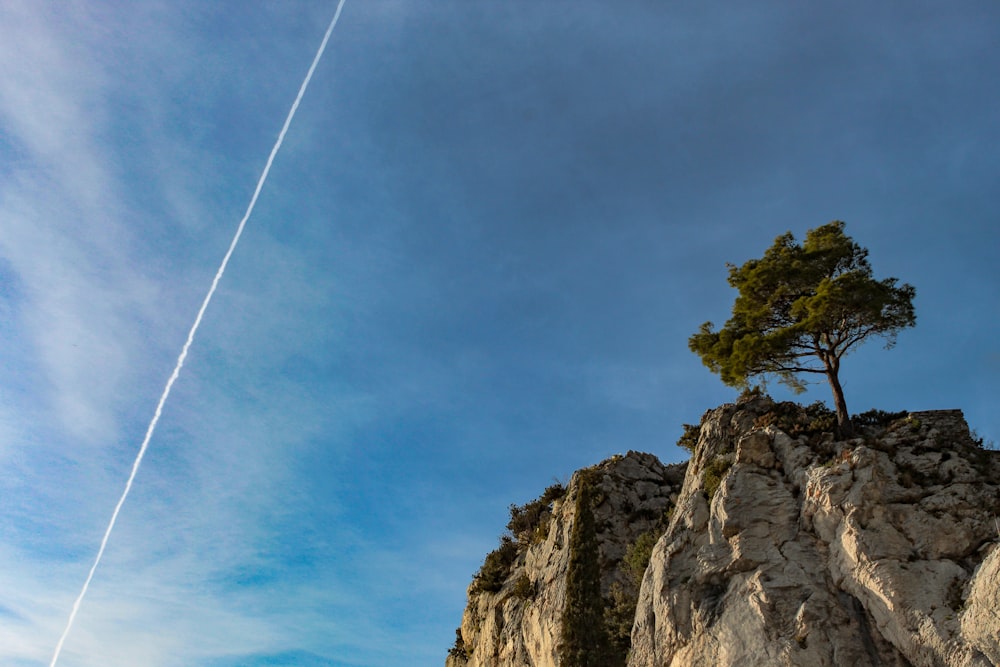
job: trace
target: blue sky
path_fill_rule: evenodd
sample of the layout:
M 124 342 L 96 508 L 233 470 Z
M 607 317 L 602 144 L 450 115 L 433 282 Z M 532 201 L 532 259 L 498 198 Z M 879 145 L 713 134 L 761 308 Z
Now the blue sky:
M 700 3 L 349 0 L 177 384 L 59 664 L 68 666 L 441 665 L 460 619 L 466 585 L 506 522 L 507 504 L 525 502 L 574 470 L 630 448 L 681 461 L 680 426 L 735 396 L 687 350 L 687 339 L 704 320 L 725 321 L 733 298 L 724 267 L 760 255 L 776 236 L 843 219 L 855 240 L 869 248 L 875 273 L 915 284 L 918 323 L 887 353 L 874 341 L 845 360 L 841 376 L 850 410 L 961 408 L 980 435 L 998 442 L 1000 178 L 1000 9 L 995 2 Z M 5 2 L 0 11 L 0 663 L 21 666 L 47 665 L 172 366 L 333 11 L 334 2 Z M 819 384 L 799 400 L 830 399 Z

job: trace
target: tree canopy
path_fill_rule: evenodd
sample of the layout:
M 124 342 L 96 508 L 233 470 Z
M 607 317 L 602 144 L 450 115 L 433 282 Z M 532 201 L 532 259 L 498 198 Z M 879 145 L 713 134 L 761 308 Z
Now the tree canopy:
M 804 391 L 803 373 L 825 375 L 833 391 L 840 430 L 845 435 L 852 431 L 839 376 L 841 358 L 853 347 L 872 336 L 885 339 L 887 349 L 894 345 L 899 330 L 915 325 L 914 287 L 908 284 L 897 285 L 897 278 L 873 279 L 867 251 L 844 234 L 844 222 L 836 221 L 808 231 L 805 241 L 799 246 L 790 231 L 778 236 L 762 258 L 749 260 L 741 266 L 729 265 L 728 283 L 739 291 L 730 318 L 718 332 L 708 321 L 689 340 L 689 347 L 725 384 L 746 389 L 752 378 L 774 376 L 797 391 Z

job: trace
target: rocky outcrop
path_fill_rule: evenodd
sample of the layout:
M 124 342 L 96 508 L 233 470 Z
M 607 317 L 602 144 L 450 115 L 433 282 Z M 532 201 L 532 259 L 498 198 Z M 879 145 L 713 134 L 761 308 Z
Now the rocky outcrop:
M 632 638 L 631 667 L 670 665 L 991 665 L 997 656 L 997 534 L 993 519 L 1000 511 L 1000 460 L 974 443 L 959 411 L 915 413 L 881 427 L 868 427 L 866 436 L 837 442 L 831 434 L 809 429 L 807 411 L 761 398 L 717 409 L 706 416 L 672 523 L 655 548 L 643 582 Z M 718 487 L 706 494 L 706 480 Z M 796 425 L 806 431 L 792 438 Z
M 1000 665 L 1000 598 L 1000 548 L 994 548 L 976 571 L 968 586 L 968 596 L 965 601 L 965 608 L 961 616 L 961 634 L 971 645 L 996 665 Z M 1000 536 L 1000 525 L 996 531 Z
M 508 666 L 555 667 L 558 663 L 558 648 L 566 599 L 566 581 L 572 546 L 571 536 L 582 486 L 585 480 L 591 484 L 592 508 L 596 530 L 596 547 L 601 569 L 601 590 L 609 595 L 614 585 L 625 577 L 620 565 L 626 549 L 639 536 L 661 523 L 676 499 L 684 477 L 685 464 L 663 466 L 654 455 L 630 452 L 574 474 L 563 498 L 553 501 L 550 510 L 540 517 L 542 527 L 516 535 L 519 552 L 497 591 L 483 590 L 475 580 L 469 589 L 469 601 L 461 623 L 459 640 L 448 659 L 448 666 L 491 667 Z
M 471 593 L 461 630 L 465 651 L 450 663 L 489 666 L 556 665 L 566 602 L 566 573 L 579 481 L 600 478 L 595 515 L 602 568 L 601 589 L 609 609 L 621 606 L 615 583 L 626 579 L 622 556 L 644 531 L 662 533 L 652 550 L 637 593 L 627 663 L 630 667 L 709 665 L 1000 665 L 1000 453 L 984 450 L 973 441 L 960 410 L 946 410 L 895 415 L 873 414 L 857 428 L 858 437 L 839 441 L 831 431 L 835 422 L 828 410 L 752 397 L 708 412 L 702 420 L 687 468 L 663 466 L 651 456 L 632 453 L 600 464 L 596 478 L 577 474 L 566 497 L 552 506 L 546 537 L 522 550 L 499 592 Z M 533 584 L 531 597 L 517 597 L 518 583 L 525 578 Z M 658 522 L 653 514 L 669 510 L 669 522 Z

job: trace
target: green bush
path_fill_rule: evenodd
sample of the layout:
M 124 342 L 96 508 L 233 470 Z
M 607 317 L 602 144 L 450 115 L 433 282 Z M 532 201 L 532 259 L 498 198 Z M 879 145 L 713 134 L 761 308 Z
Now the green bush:
M 837 431 L 837 422 L 836 413 L 830 409 L 821 401 L 817 401 L 805 407 L 806 416 L 808 420 L 805 429 L 806 433 L 831 432 Z
M 907 417 L 908 411 L 890 412 L 877 409 L 872 409 L 865 412 L 852 416 L 851 420 L 856 427 L 879 427 L 883 428 L 888 426 L 895 421 Z
M 519 553 L 527 549 L 529 545 L 543 541 L 547 536 L 552 503 L 565 495 L 566 490 L 563 484 L 557 482 L 546 488 L 540 497 L 522 506 L 511 504 L 509 509 L 511 518 L 507 525 L 509 533 L 501 535 L 499 547 L 488 554 L 480 570 L 474 577 L 471 592 L 497 592 L 501 590 Z
M 749 384 L 739 395 L 736 402 L 739 404 L 748 402 L 755 399 L 767 396 L 762 386 L 758 385 L 749 386 Z
M 497 593 L 503 586 L 518 555 L 517 544 L 511 536 L 503 535 L 500 539 L 500 544 L 498 548 L 487 555 L 483 564 L 479 571 L 474 577 L 471 593 L 486 592 Z
M 683 433 L 676 444 L 692 453 L 693 453 L 697 444 L 700 434 L 700 426 L 688 424 L 682 424 L 683 429 Z
M 510 517 L 507 527 L 522 550 L 526 549 L 529 545 L 539 543 L 545 540 L 547 536 L 552 503 L 565 496 L 566 490 L 562 483 L 557 482 L 547 488 L 539 498 L 520 506 L 515 504 L 509 505 Z
M 651 556 L 652 551 L 661 533 L 655 530 L 640 534 L 637 539 L 627 547 L 622 560 L 622 568 L 637 590 L 640 585 Z
M 467 660 L 469 656 L 469 652 L 466 646 L 461 631 L 460 627 L 456 629 L 456 637 L 454 645 L 448 650 L 448 655 L 459 660 Z
M 604 622 L 615 658 L 622 661 L 617 664 L 623 664 L 631 647 L 631 632 L 634 621 L 638 599 L 637 592 L 616 581 L 611 585 L 609 598 L 605 601 L 604 612 Z
M 616 581 L 610 586 L 609 597 L 605 600 L 604 619 L 608 634 L 614 649 L 615 659 L 621 659 L 623 664 L 631 646 L 631 631 L 634 620 L 642 580 L 649 563 L 654 546 L 669 524 L 670 511 L 662 515 L 661 520 L 653 529 L 641 534 L 627 547 L 620 566 L 626 577 L 625 581 Z
M 975 429 L 970 429 L 970 435 L 974 444 L 981 449 L 997 451 L 997 444 L 993 441 L 986 441 L 984 437 L 980 436 Z
M 774 426 L 792 437 L 803 435 L 810 436 L 830 432 L 836 432 L 837 428 L 836 413 L 830 409 L 821 401 L 817 401 L 805 407 L 793 402 L 778 402 L 766 413 L 756 418 L 753 426 L 761 428 L 769 426 Z
M 733 463 L 722 457 L 716 457 L 705 467 L 703 474 L 704 490 L 709 501 L 712 500 L 720 485 L 723 478 Z
M 521 599 L 530 600 L 534 599 L 536 592 L 536 587 L 535 585 L 526 574 L 522 574 L 517 580 L 512 591 L 512 595 Z

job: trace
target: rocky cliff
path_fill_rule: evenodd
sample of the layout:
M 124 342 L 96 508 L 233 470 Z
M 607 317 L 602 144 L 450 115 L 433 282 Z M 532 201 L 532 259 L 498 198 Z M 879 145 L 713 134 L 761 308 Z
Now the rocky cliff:
M 701 665 L 1000 665 L 1000 455 L 974 442 L 960 410 L 864 415 L 854 439 L 837 440 L 829 411 L 751 396 L 708 412 L 698 427 L 689 427 L 686 440 L 693 453 L 689 463 L 665 467 L 651 455 L 631 452 L 576 473 L 567 487 L 511 512 L 514 533 L 489 558 L 469 589 L 469 602 L 447 664 L 490 667 L 594 665 L 646 667 Z M 598 568 L 584 569 L 589 553 Z M 596 604 L 602 616 L 586 611 Z
M 520 508 L 512 505 L 511 540 L 502 541 L 500 549 L 491 553 L 469 588 L 468 601 L 455 647 L 448 658 L 449 667 L 464 665 L 471 667 L 528 665 L 556 667 L 567 607 L 567 581 L 574 552 L 590 549 L 598 562 L 601 599 L 608 598 L 609 625 L 622 624 L 612 618 L 615 596 L 626 598 L 622 606 L 628 607 L 625 624 L 623 658 L 626 652 L 638 586 L 631 592 L 628 573 L 623 565 L 627 549 L 643 536 L 665 525 L 682 486 L 686 464 L 664 466 L 653 455 L 630 452 L 574 474 L 563 494 L 554 493 L 551 489 L 537 501 Z M 582 509 L 592 514 L 594 532 L 585 545 L 573 530 Z M 517 521 L 529 513 L 535 516 L 534 522 Z M 615 643 L 617 638 L 609 635 L 608 642 Z

